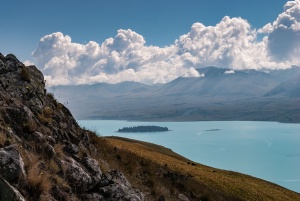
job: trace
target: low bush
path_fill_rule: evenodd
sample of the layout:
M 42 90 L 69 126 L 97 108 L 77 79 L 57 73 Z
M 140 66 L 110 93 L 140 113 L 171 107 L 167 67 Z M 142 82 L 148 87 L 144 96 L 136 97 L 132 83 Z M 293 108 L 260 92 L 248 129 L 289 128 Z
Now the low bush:
M 51 108 L 47 106 L 47 108 L 46 106 L 43 110 L 43 115 L 48 118 L 52 118 L 54 112 Z
M 38 114 L 38 120 L 43 123 L 46 124 L 51 124 L 53 120 L 51 119 L 53 118 L 49 118 L 47 117 L 43 114 Z
M 28 67 L 24 67 L 21 69 L 21 73 L 20 76 L 21 74 L 21 79 L 24 81 L 30 81 L 31 76 L 30 75 L 29 68 Z

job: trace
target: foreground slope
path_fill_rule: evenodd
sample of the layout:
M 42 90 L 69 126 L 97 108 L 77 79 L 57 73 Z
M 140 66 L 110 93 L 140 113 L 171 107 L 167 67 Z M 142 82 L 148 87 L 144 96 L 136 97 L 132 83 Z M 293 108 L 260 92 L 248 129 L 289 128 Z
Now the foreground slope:
M 272 183 L 246 175 L 230 171 L 221 170 L 195 163 L 175 153 L 171 150 L 154 144 L 128 139 L 116 137 L 110 137 L 106 138 L 95 138 L 95 143 L 102 147 L 102 155 L 106 160 L 110 162 L 112 166 L 120 168 L 128 177 L 132 183 L 140 188 L 150 200 L 155 200 L 162 195 L 168 200 L 178 200 L 178 195 L 184 195 L 190 200 L 235 200 L 264 201 L 268 200 L 285 201 L 293 201 L 300 200 L 300 194 L 296 193 Z

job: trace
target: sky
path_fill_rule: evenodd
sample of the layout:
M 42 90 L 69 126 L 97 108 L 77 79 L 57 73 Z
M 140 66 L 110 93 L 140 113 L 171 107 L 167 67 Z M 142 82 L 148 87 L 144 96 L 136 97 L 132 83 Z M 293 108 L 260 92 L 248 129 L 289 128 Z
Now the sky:
M 135 81 L 149 84 L 169 82 L 179 76 L 194 77 L 204 76 L 196 70 L 210 65 L 235 69 L 276 69 L 288 68 L 294 65 L 300 66 L 300 0 L 287 1 L 281 0 L 232 0 L 228 1 L 220 0 L 89 0 L 50 0 L 11 0 L 0 2 L 1 13 L 0 52 L 4 54 L 13 53 L 23 62 L 27 64 L 35 64 L 44 74 L 49 85 L 68 84 L 90 84 L 100 82 L 116 83 L 123 81 Z

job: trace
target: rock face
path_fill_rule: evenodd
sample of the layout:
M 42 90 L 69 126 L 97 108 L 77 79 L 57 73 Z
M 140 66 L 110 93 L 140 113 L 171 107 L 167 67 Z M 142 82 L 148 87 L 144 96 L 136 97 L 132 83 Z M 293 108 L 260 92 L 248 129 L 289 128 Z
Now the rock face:
M 73 116 L 65 106 L 55 100 L 52 94 L 46 93 L 44 77 L 41 72 L 34 66 L 26 66 L 17 59 L 14 55 L 10 54 L 5 56 L 0 53 L 0 188 L 0 200 L 105 200 L 132 200 L 140 201 L 144 200 L 144 195 L 140 191 L 133 188 L 122 173 L 116 170 L 107 169 L 107 165 L 99 156 L 99 151 L 90 141 L 90 132 L 80 128 Z M 106 168 L 102 171 L 101 164 Z
M 5 180 L 1 177 L 0 178 L 0 200 L 11 201 L 25 201 L 24 197 L 23 197 L 17 189 L 12 186 Z
M 8 181 L 12 181 L 18 178 L 23 177 L 24 177 L 25 173 L 24 168 L 24 163 L 18 151 L 16 146 L 12 145 L 0 149 L 0 168 L 1 176 Z

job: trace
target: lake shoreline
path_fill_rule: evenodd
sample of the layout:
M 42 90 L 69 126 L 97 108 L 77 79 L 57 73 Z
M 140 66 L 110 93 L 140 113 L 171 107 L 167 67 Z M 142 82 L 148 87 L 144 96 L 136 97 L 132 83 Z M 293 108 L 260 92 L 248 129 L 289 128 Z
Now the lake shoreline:
M 300 124 L 300 121 L 289 122 L 277 121 L 272 121 L 254 120 L 175 120 L 149 119 L 150 120 L 146 119 L 145 120 L 141 119 L 137 120 L 131 119 L 111 119 L 93 118 L 77 118 L 78 121 L 90 120 L 103 121 L 116 121 L 135 122 L 167 122 L 175 122 L 173 123 L 180 122 L 268 122 L 273 123 L 292 124 Z
M 119 136 L 152 143 L 170 148 L 179 154 L 193 161 L 212 167 L 239 172 L 246 174 L 276 183 L 289 189 L 300 192 L 300 181 L 297 172 L 300 167 L 299 155 L 300 151 L 300 125 L 296 123 L 290 124 L 286 124 L 278 122 L 252 121 L 204 121 L 182 122 L 155 122 L 155 125 L 171 128 L 172 132 L 131 133 L 123 133 L 115 132 L 118 128 L 141 125 L 153 125 L 153 122 L 112 120 L 94 120 L 78 120 L 79 124 L 98 133 L 99 136 Z M 282 163 L 291 165 L 285 165 L 283 171 L 273 167 L 280 167 Z M 287 182 L 285 181 L 298 180 L 299 182 Z

